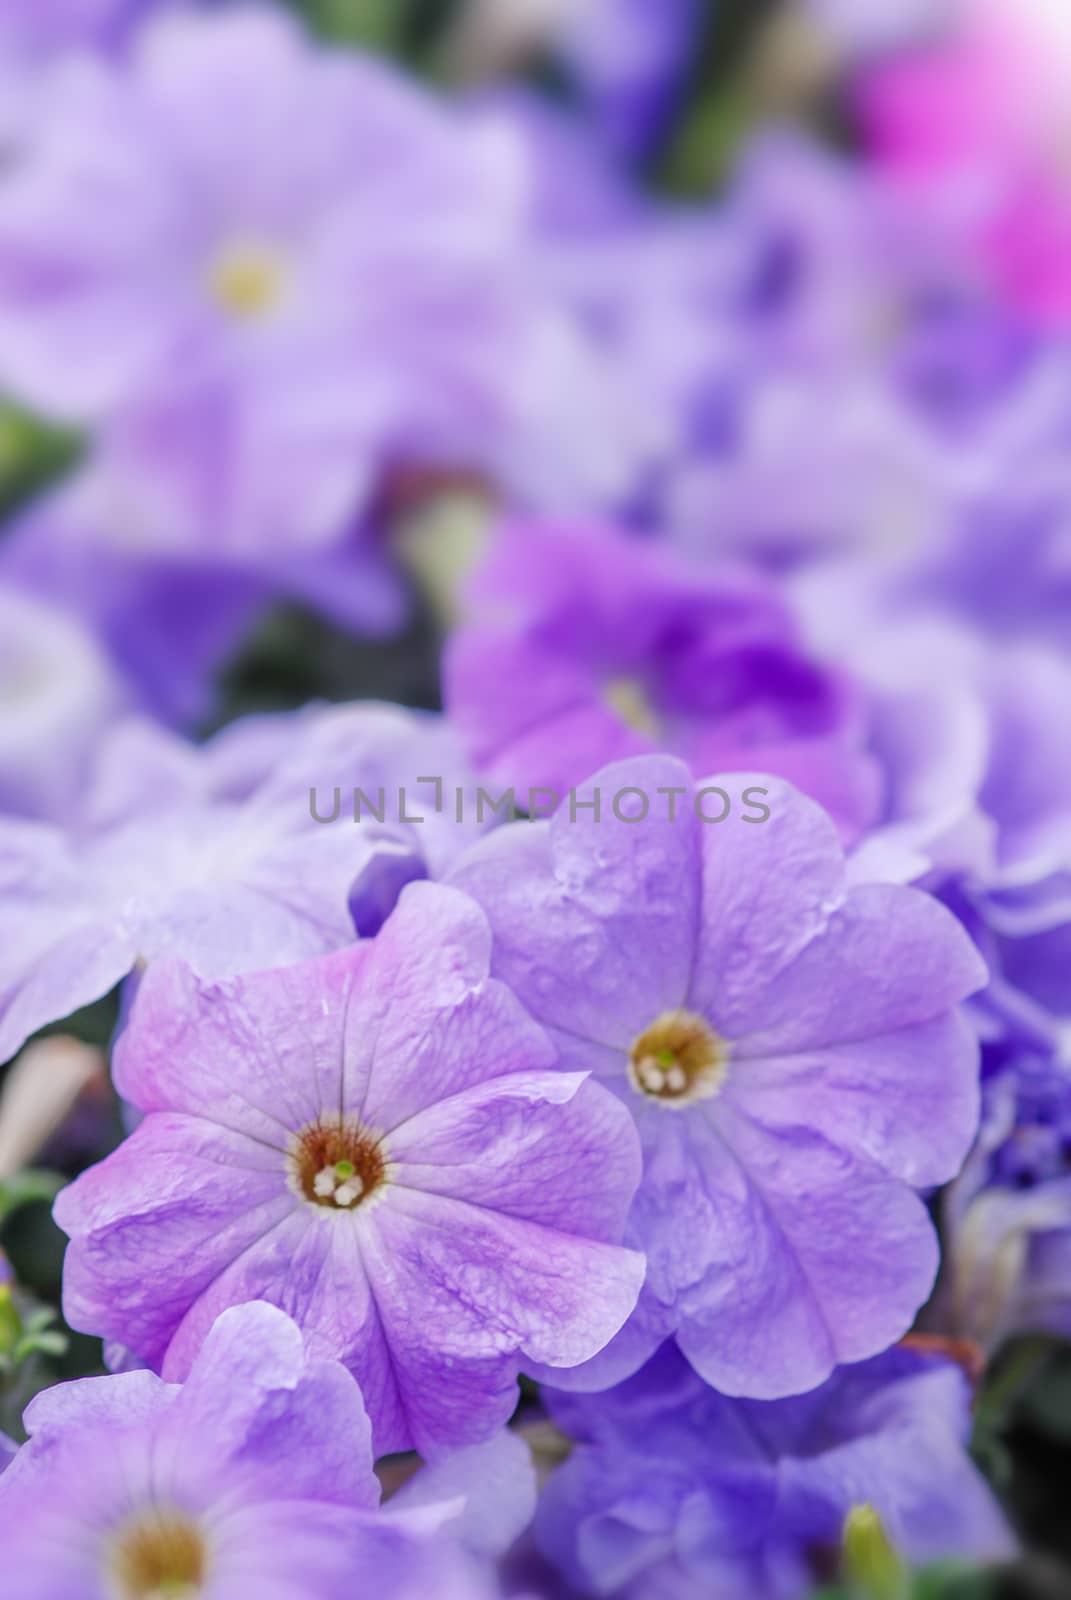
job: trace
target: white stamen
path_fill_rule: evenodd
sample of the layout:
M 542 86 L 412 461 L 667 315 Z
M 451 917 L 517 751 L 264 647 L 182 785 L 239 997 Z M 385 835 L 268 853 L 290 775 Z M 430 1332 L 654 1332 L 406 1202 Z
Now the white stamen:
M 354 1177 L 338 1187 L 334 1192 L 334 1199 L 336 1204 L 342 1207 L 348 1207 L 358 1200 L 363 1192 L 363 1185 L 358 1177 Z
M 659 1093 L 665 1088 L 666 1076 L 661 1066 L 651 1057 L 646 1057 L 638 1064 L 637 1073 L 645 1089 L 652 1093 Z
M 679 1063 L 673 1065 L 666 1074 L 666 1085 L 670 1091 L 678 1093 L 683 1092 L 688 1086 L 687 1075 Z
M 315 1177 L 313 1183 L 314 1192 L 317 1197 L 326 1199 L 336 1194 L 339 1181 L 333 1167 L 325 1167 Z

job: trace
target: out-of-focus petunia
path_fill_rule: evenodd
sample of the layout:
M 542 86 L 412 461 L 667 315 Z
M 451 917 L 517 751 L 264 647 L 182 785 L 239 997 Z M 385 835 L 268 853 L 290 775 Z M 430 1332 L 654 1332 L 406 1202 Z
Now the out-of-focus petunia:
M 380 635 L 392 632 L 403 622 L 409 603 L 407 589 L 384 541 L 356 523 L 331 547 L 310 551 L 266 544 L 235 550 L 216 542 L 210 483 L 204 485 L 191 521 L 174 521 L 168 510 L 170 445 L 164 445 L 167 462 L 144 450 L 125 457 L 114 473 L 107 464 L 111 445 L 96 453 L 91 466 L 40 498 L 8 524 L 0 549 L 0 581 L 9 581 L 71 611 L 89 627 L 150 712 L 168 723 L 191 728 L 213 717 L 218 676 L 265 610 L 279 600 L 297 602 L 350 631 Z M 148 502 L 130 491 L 129 468 L 146 489 Z
M 451 731 L 435 716 L 370 704 L 309 712 L 246 732 L 237 724 L 205 748 L 194 747 L 140 722 L 119 724 L 102 744 L 92 780 L 63 824 L 0 818 L 0 1060 L 10 1057 L 31 1033 L 105 994 L 131 971 L 169 955 L 184 958 L 203 976 L 219 976 L 302 959 L 345 946 L 379 919 L 392 903 L 390 885 L 442 872 L 459 850 L 482 830 L 469 792 L 457 821 L 456 789 L 470 783 Z
M 629 156 L 642 156 L 672 129 L 675 113 L 683 112 L 691 68 L 697 56 L 704 13 L 702 0 L 666 0 L 654 7 L 646 0 L 581 0 L 581 4 L 567 5 L 556 42 L 559 57 L 581 91 L 596 126 L 611 147 Z
M 934 224 L 957 230 L 971 259 L 1011 301 L 1045 325 L 1065 326 L 1071 313 L 1071 191 L 1066 176 L 1067 97 L 1071 76 L 1071 18 L 1062 0 L 974 0 L 952 10 L 950 22 L 917 48 L 878 62 L 860 77 L 856 99 L 874 157 L 928 209 Z
M 635 1370 L 670 1335 L 704 1378 L 727 1393 L 772 1399 L 814 1388 L 840 1363 L 866 1360 L 905 1332 L 933 1286 L 939 1252 L 932 1225 L 917 1193 L 955 1176 L 978 1124 L 978 1046 L 956 1004 L 982 986 L 985 966 L 955 918 L 930 895 L 886 883 L 850 886 L 833 825 L 818 807 L 779 779 L 753 778 L 766 792 L 767 818 L 724 806 L 731 780 L 695 780 L 679 760 L 650 756 L 606 767 L 549 823 L 503 830 L 472 848 L 450 876 L 484 906 L 495 933 L 494 968 L 556 1039 L 565 1070 L 588 1069 L 631 1109 L 644 1146 L 645 1170 L 626 1238 L 648 1254 L 648 1276 L 636 1315 L 601 1358 L 559 1381 L 563 1387 L 602 1387 Z
M 117 1340 L 170 1378 L 184 1376 L 214 1319 L 225 1307 L 250 1298 L 266 1298 L 294 1315 L 315 1352 L 343 1361 L 360 1381 L 379 1453 L 415 1446 L 425 1453 L 484 1439 L 510 1419 L 519 1367 L 572 1367 L 596 1355 L 629 1317 L 643 1279 L 643 1258 L 619 1244 L 639 1173 L 639 1148 L 625 1108 L 583 1073 L 561 1073 L 553 1046 L 504 985 L 489 976 L 491 934 L 481 910 L 456 889 L 415 883 L 376 938 L 323 960 L 211 985 L 178 964 L 159 965 L 143 979 L 116 1053 L 116 1086 L 145 1118 L 120 1149 L 61 1193 L 55 1215 L 71 1239 L 65 1264 L 65 1309 L 71 1324 Z
M 733 1401 L 706 1387 L 669 1345 L 643 1371 L 609 1393 L 582 1397 L 549 1393 L 546 1401 L 557 1424 L 577 1442 L 567 1462 L 552 1476 L 540 1507 L 537 1531 L 542 1546 L 579 1591 L 636 1600 L 657 1593 L 678 1600 L 753 1600 L 803 1600 L 836 1562 L 846 1517 L 867 1504 L 879 1514 L 889 1539 L 907 1561 L 921 1565 L 950 1558 L 990 1559 L 1011 1549 L 1010 1536 L 994 1498 L 967 1453 L 971 1422 L 969 1384 L 958 1365 L 904 1346 L 836 1374 L 807 1396 L 773 1402 Z
M 84 58 L 60 64 L 41 87 L 25 158 L 12 164 L 0 186 L 0 375 L 7 390 L 49 415 L 103 429 L 89 472 L 105 475 L 107 497 L 140 536 L 231 551 L 282 545 L 307 551 L 337 540 L 399 462 L 476 469 L 501 464 L 531 397 L 537 316 L 523 283 L 524 167 L 513 148 L 374 59 L 319 48 L 281 10 L 253 5 L 209 15 L 184 11 L 149 21 L 120 61 Z
M 760 769 L 788 778 L 825 805 L 848 838 L 856 838 L 878 814 L 880 774 L 863 747 L 867 707 L 850 679 L 809 656 L 787 604 L 776 590 L 755 578 L 691 564 L 662 547 L 597 526 L 519 523 L 505 528 L 470 588 L 470 614 L 448 645 L 444 671 L 447 708 L 476 766 L 498 785 L 551 789 L 561 797 L 608 761 L 666 749 L 685 758 L 694 773 Z

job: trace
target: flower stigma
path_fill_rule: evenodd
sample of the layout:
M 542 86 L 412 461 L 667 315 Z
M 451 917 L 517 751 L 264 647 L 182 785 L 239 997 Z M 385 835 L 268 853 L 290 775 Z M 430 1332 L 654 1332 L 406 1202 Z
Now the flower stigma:
M 290 1185 L 305 1199 L 320 1206 L 336 1210 L 350 1210 L 370 1198 L 385 1182 L 387 1166 L 380 1139 L 353 1121 L 314 1124 L 302 1131 L 294 1140 L 290 1155 Z

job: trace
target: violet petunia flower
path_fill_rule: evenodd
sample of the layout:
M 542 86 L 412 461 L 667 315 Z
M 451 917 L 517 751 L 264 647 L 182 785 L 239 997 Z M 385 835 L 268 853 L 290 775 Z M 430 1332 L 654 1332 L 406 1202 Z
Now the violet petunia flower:
M 1023 1040 L 1013 1052 L 1006 1035 L 997 1048 L 1007 1063 L 985 1083 L 982 1131 L 966 1167 L 941 1200 L 946 1252 L 937 1310 L 939 1325 L 954 1336 L 971 1339 L 990 1353 L 1016 1333 L 1046 1333 L 1065 1338 L 1071 1330 L 1071 1069 L 1055 1048 L 1047 1052 Z
M 192 525 L 172 525 L 164 508 L 149 515 L 130 494 L 126 465 L 112 475 L 101 450 L 89 467 L 41 498 L 7 527 L 0 549 L 0 577 L 79 614 L 152 713 L 168 723 L 190 727 L 209 720 L 215 713 L 218 677 L 265 610 L 279 600 L 296 601 L 349 630 L 379 635 L 393 632 L 404 619 L 409 602 L 404 582 L 389 560 L 386 548 L 356 527 L 328 549 L 310 552 L 266 547 L 233 551 L 212 543 L 211 486 L 206 483 L 200 536 L 191 542 Z M 140 450 L 138 470 L 156 494 L 166 479 L 165 463 Z
M 644 1295 L 624 1332 L 591 1367 L 555 1381 L 564 1387 L 602 1387 L 633 1371 L 670 1335 L 706 1380 L 728 1393 L 774 1399 L 815 1387 L 840 1363 L 863 1361 L 903 1334 L 933 1286 L 938 1254 L 934 1231 L 918 1194 L 959 1171 L 978 1122 L 978 1047 L 956 1005 L 984 982 L 985 966 L 955 918 L 929 895 L 890 884 L 849 885 L 833 825 L 818 807 L 780 780 L 759 777 L 769 817 L 725 810 L 715 778 L 697 784 L 683 764 L 665 756 L 618 763 L 602 771 L 549 823 L 502 829 L 461 858 L 450 877 L 484 906 L 495 933 L 494 968 L 556 1039 L 564 1070 L 588 1069 L 631 1109 L 644 1147 L 645 1171 L 626 1238 L 649 1257 Z
M 375 59 L 318 48 L 282 10 L 249 4 L 211 15 L 182 12 L 149 21 L 120 62 L 84 58 L 58 66 L 42 90 L 26 156 L 5 173 L 0 189 L 0 370 L 6 390 L 50 416 L 104 429 L 89 470 L 104 474 L 106 494 L 141 537 L 159 525 L 167 542 L 245 552 L 263 546 L 310 551 L 338 540 L 398 460 L 479 469 L 499 450 L 530 399 L 526 366 L 534 339 L 531 307 L 518 275 L 524 206 L 524 173 L 508 142 L 479 130 Z
M 641 157 L 671 130 L 675 113 L 683 110 L 690 69 L 697 54 L 704 8 L 699 0 L 666 0 L 654 7 L 646 0 L 583 0 L 577 5 L 567 5 L 557 40 L 557 55 L 580 90 L 596 127 L 610 147 L 627 156 Z
M 841 1369 L 811 1395 L 773 1402 L 735 1401 L 708 1389 L 669 1345 L 640 1373 L 609 1393 L 586 1397 L 547 1394 L 551 1416 L 577 1442 L 570 1457 L 549 1481 L 540 1508 L 536 1532 L 542 1547 L 580 1592 L 639 1600 L 657 1593 L 678 1600 L 753 1600 L 803 1600 L 836 1559 L 847 1514 L 863 1503 L 878 1511 L 890 1539 L 908 1561 L 922 1565 L 949 1558 L 990 1558 L 1008 1553 L 1012 1543 L 998 1506 L 966 1451 L 970 1433 L 970 1389 L 961 1368 L 942 1358 L 901 1346 L 856 1367 Z
M 848 678 L 809 658 L 786 603 L 759 579 L 722 572 L 712 574 L 655 545 L 596 526 L 512 524 L 501 535 L 470 590 L 471 615 L 448 644 L 444 669 L 446 705 L 474 763 L 494 783 L 523 791 L 544 786 L 562 797 L 606 762 L 666 748 L 687 760 L 693 772 L 764 770 L 787 778 L 827 806 L 848 838 L 856 838 L 877 814 L 880 775 L 863 747 L 866 706 Z
M 365 929 L 389 907 L 389 881 L 439 874 L 482 829 L 469 799 L 456 822 L 456 791 L 469 781 L 453 736 L 440 718 L 372 704 L 309 712 L 282 718 L 276 735 L 259 725 L 256 739 L 239 724 L 200 750 L 141 722 L 118 724 L 100 748 L 92 780 L 64 825 L 0 818 L 0 1060 L 8 1059 L 34 1031 L 107 993 L 132 971 L 167 956 L 184 958 L 203 976 L 219 976 L 309 958 L 352 942 L 358 913 Z M 435 787 L 417 780 L 442 779 L 443 809 Z
M 116 1087 L 145 1118 L 120 1149 L 61 1193 L 55 1216 L 70 1237 L 63 1294 L 70 1324 L 119 1341 L 169 1378 L 184 1376 L 215 1318 L 228 1304 L 266 1298 L 292 1314 L 316 1353 L 342 1360 L 358 1378 L 372 1419 L 377 1454 L 415 1446 L 425 1453 L 484 1439 L 513 1413 L 519 1367 L 572 1367 L 596 1355 L 628 1318 L 643 1278 L 643 1259 L 618 1243 L 640 1170 L 637 1142 L 625 1109 L 585 1075 L 559 1072 L 554 1048 L 504 985 L 489 976 L 491 930 L 477 905 L 443 885 L 413 884 L 376 938 L 319 961 L 210 986 L 179 964 L 160 965 L 144 977 L 115 1055 Z
M 134 1600 L 167 1593 L 213 1600 L 242 1600 L 251 1593 L 273 1600 L 316 1600 L 375 1575 L 376 1591 L 392 1600 L 413 1600 L 437 1567 L 450 1600 L 483 1592 L 480 1578 L 448 1535 L 460 1509 L 453 1492 L 473 1478 L 471 1462 L 452 1478 L 448 1461 L 439 1471 L 438 1493 L 419 1510 L 379 1510 L 380 1488 L 373 1471 L 370 1427 L 359 1389 L 340 1365 L 308 1355 L 296 1326 L 272 1305 L 247 1303 L 220 1316 L 181 1388 L 145 1371 L 65 1383 L 39 1394 L 25 1413 L 30 1440 L 18 1453 L 0 1485 L 0 1527 L 9 1564 L 5 1584 L 10 1600 Z M 499 1476 L 525 1470 L 512 1453 L 492 1444 L 485 1467 Z

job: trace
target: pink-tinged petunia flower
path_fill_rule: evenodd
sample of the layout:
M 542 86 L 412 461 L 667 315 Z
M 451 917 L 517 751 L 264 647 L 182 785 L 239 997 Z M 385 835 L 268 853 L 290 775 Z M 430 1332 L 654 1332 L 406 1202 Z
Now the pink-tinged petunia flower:
M 470 613 L 448 645 L 444 668 L 447 707 L 476 767 L 499 786 L 547 787 L 561 797 L 609 761 L 667 749 L 687 760 L 693 772 L 763 770 L 788 778 L 827 807 L 847 838 L 855 839 L 878 814 L 880 773 L 864 747 L 867 706 L 851 679 L 810 656 L 789 607 L 772 583 L 731 570 L 709 571 L 656 544 L 593 523 L 521 522 L 506 526 L 470 587 Z
M 625 1109 L 584 1074 L 559 1072 L 554 1048 L 505 986 L 489 976 L 491 932 L 480 909 L 455 889 L 414 883 L 376 939 L 316 962 L 208 986 L 178 963 L 158 967 L 143 979 L 116 1053 L 116 1086 L 145 1117 L 129 1141 L 60 1194 L 55 1215 L 71 1239 L 65 1270 L 65 1308 L 71 1324 L 119 1341 L 169 1378 L 184 1376 L 215 1317 L 229 1304 L 267 1298 L 295 1317 L 316 1353 L 343 1361 L 360 1381 L 379 1453 L 409 1447 L 435 1451 L 485 1438 L 512 1414 L 519 1367 L 572 1367 L 598 1354 L 632 1311 L 643 1276 L 643 1260 L 618 1244 L 639 1173 L 638 1146 Z
M 644 1146 L 645 1172 L 625 1238 L 648 1254 L 648 1275 L 640 1305 L 619 1339 L 589 1368 L 552 1381 L 564 1387 L 601 1387 L 634 1370 L 670 1335 L 706 1380 L 728 1394 L 773 1399 L 815 1387 L 839 1364 L 873 1356 L 906 1331 L 932 1287 L 938 1260 L 937 1237 L 918 1194 L 957 1173 L 978 1125 L 977 1043 L 955 1007 L 985 980 L 984 964 L 958 922 L 928 894 L 883 883 L 851 888 L 831 820 L 788 784 L 766 777 L 768 819 L 723 810 L 678 760 L 653 756 L 607 767 L 549 823 L 504 829 L 473 848 L 450 876 L 484 906 L 495 932 L 494 971 L 518 994 L 559 1045 L 563 1070 L 589 1070 L 630 1108 Z M 632 792 L 619 822 L 611 804 L 627 787 Z
M 375 1577 L 376 1593 L 394 1600 L 413 1600 L 435 1571 L 451 1600 L 485 1593 L 480 1572 L 461 1549 L 490 1509 L 466 1505 L 478 1466 L 471 1460 L 443 1461 L 432 1481 L 380 1511 L 369 1424 L 358 1386 L 340 1365 L 307 1354 L 299 1331 L 283 1313 L 268 1304 L 246 1304 L 220 1316 L 181 1388 L 144 1371 L 63 1384 L 39 1394 L 25 1413 L 30 1438 L 0 1483 L 0 1525 L 7 1564 L 5 1591 L 10 1600 L 140 1600 L 167 1595 L 212 1600 L 318 1600 Z M 505 1529 L 515 1531 L 532 1501 L 531 1474 L 515 1441 L 497 1440 L 484 1447 L 482 1467 L 497 1480 L 490 1492 Z
M 931 209 L 938 226 L 952 218 L 969 250 L 1015 303 L 1044 322 L 1066 323 L 1071 313 L 1071 185 L 1067 180 L 1068 90 L 1071 85 L 1071 17 L 1063 0 L 971 0 L 929 44 L 873 66 L 859 81 L 857 100 L 875 158 Z

